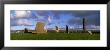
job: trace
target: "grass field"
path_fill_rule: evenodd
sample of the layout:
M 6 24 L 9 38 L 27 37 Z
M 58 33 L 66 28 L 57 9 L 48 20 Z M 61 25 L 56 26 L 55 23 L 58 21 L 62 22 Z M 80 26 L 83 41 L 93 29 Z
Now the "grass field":
M 43 34 L 39 34 L 25 33 L 11 33 L 11 40 L 100 40 L 100 34 L 98 33 L 91 35 L 88 33 L 68 33 L 70 34 L 64 33 L 53 33 Z

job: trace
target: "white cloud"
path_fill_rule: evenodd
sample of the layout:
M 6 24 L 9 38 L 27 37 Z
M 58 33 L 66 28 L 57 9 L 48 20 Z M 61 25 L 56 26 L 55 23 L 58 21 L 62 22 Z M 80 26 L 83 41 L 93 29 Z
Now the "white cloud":
M 45 16 L 37 16 L 39 20 L 40 19 L 44 19 Z
M 26 15 L 26 11 L 15 11 L 16 15 L 16 17 L 25 17 Z
M 89 25 L 85 27 L 88 29 L 100 30 L 100 26 L 93 25 Z
M 20 11 L 15 11 L 16 17 L 18 18 L 29 17 L 29 16 L 31 13 L 31 11 L 19 10 Z
M 48 16 L 48 21 L 51 22 L 51 18 L 52 17 Z
M 18 25 L 24 26 L 28 26 L 32 25 L 32 21 L 31 23 L 28 19 L 19 19 L 17 22 Z
M 13 19 L 12 22 L 13 20 L 15 21 L 11 23 L 15 26 L 32 26 L 32 21 L 31 21 L 28 19 L 26 18 L 31 17 L 30 14 L 31 16 L 31 11 L 21 10 L 16 10 L 16 12 L 15 10 L 13 14 L 10 14 L 10 18 Z

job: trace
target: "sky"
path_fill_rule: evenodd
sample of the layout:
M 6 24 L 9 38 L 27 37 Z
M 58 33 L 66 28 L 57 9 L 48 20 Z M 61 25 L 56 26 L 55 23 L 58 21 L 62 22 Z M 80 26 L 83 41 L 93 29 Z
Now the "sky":
M 24 28 L 27 28 L 31 30 L 34 30 L 36 26 L 37 22 L 41 22 L 45 23 L 45 29 L 55 29 L 55 26 L 57 26 L 61 29 L 65 29 L 66 25 L 70 26 L 69 27 L 69 29 L 74 29 L 81 28 L 82 30 L 82 18 L 85 18 L 86 20 L 86 28 L 89 29 L 100 29 L 100 11 L 98 10 L 11 10 L 10 13 L 10 17 L 11 23 L 10 21 L 11 30 L 24 30 Z

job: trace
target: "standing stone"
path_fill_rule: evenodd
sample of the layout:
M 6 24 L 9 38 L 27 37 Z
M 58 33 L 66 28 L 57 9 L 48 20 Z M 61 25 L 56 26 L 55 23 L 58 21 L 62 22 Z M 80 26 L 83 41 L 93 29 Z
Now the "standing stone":
M 83 30 L 85 33 L 86 29 L 86 25 L 85 27 L 86 23 L 85 18 L 83 18 Z
M 37 22 L 36 27 L 35 29 L 36 33 L 46 33 L 46 30 L 44 28 L 45 24 L 42 22 Z
M 54 26 L 56 27 L 56 30 L 54 31 L 59 32 L 59 30 L 58 26 Z
M 68 26 L 66 24 L 66 33 L 68 33 Z
M 24 33 L 28 33 L 28 29 L 26 27 L 24 30 Z

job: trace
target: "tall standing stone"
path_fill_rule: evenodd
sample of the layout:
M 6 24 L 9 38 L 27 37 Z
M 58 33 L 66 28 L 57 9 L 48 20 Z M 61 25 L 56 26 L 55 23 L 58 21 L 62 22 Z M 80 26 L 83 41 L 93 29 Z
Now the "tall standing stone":
M 46 33 L 46 30 L 44 29 L 45 25 L 45 23 L 41 22 L 37 22 L 35 30 L 36 30 L 36 33 Z
M 83 20 L 83 31 L 86 31 L 86 21 L 84 17 Z
M 66 25 L 66 33 L 68 33 L 68 25 Z

